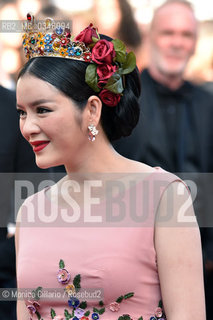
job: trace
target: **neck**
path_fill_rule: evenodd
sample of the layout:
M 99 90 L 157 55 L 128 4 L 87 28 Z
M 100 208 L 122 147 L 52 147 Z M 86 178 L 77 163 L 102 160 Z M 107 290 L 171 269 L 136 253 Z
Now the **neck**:
M 71 163 L 65 164 L 66 171 L 69 177 L 74 173 L 79 174 L 82 178 L 87 175 L 91 173 L 112 172 L 118 172 L 119 170 L 120 156 L 113 148 L 104 135 L 98 134 L 94 142 L 88 141 L 85 146 L 83 146 L 76 156 L 76 162 L 73 158 Z
M 150 66 L 148 69 L 150 74 L 154 80 L 155 80 L 161 84 L 172 90 L 176 90 L 176 89 L 180 88 L 184 81 L 181 74 L 170 75 L 161 73 L 156 69 L 154 67 Z

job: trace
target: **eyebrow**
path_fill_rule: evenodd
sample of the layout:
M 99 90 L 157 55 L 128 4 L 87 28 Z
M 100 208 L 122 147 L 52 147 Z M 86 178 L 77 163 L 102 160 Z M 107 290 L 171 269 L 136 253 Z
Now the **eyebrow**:
M 44 99 L 41 99 L 34 101 L 28 105 L 31 107 L 32 107 L 42 104 L 51 102 L 55 102 L 52 100 Z M 23 108 L 22 107 L 22 106 L 18 104 L 17 103 L 17 107 Z

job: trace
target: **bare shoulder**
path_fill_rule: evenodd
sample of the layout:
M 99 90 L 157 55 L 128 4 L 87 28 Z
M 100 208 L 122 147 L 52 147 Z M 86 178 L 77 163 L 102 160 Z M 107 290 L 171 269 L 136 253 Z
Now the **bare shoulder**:
M 127 172 L 132 173 L 151 173 L 156 171 L 156 167 L 152 167 L 144 163 L 132 160 L 125 158 L 123 158 L 123 166 Z

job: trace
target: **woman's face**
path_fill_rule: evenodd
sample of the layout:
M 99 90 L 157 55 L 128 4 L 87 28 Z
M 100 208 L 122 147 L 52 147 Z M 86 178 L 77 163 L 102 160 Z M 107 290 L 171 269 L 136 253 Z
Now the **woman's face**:
M 64 164 L 65 166 L 69 164 L 70 160 L 75 161 L 76 156 L 88 140 L 85 131 L 82 127 L 82 121 L 81 113 L 77 108 L 72 100 L 66 96 L 53 86 L 50 84 L 31 75 L 26 74 L 18 80 L 17 87 L 17 108 L 20 115 L 20 129 L 23 136 L 31 145 L 35 153 L 37 165 L 41 168 L 46 168 Z

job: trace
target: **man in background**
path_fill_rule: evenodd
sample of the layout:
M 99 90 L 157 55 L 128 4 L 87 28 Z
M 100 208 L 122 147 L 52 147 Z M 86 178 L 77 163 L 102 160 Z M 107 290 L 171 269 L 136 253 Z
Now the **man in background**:
M 176 173 L 185 179 L 187 173 L 193 173 L 191 176 L 198 186 L 198 193 L 195 203 L 195 210 L 201 227 L 213 227 L 212 223 L 208 223 L 212 211 L 211 206 L 205 206 L 212 196 L 212 192 L 209 188 L 209 175 L 203 173 L 213 173 L 213 128 L 212 124 L 213 114 L 213 95 L 200 87 L 184 80 L 184 73 L 190 57 L 194 54 L 198 30 L 198 24 L 190 3 L 183 0 L 171 0 L 164 3 L 155 11 L 150 28 L 149 38 L 150 52 L 150 61 L 147 69 L 143 70 L 141 77 L 142 84 L 141 107 L 141 115 L 138 125 L 131 136 L 115 142 L 114 146 L 117 151 L 125 156 L 148 164 L 152 166 L 160 166 L 164 169 Z M 202 230 L 204 259 L 206 267 L 206 291 L 208 319 L 212 319 L 213 271 L 211 267 L 213 260 L 213 243 L 212 228 L 206 228 Z

